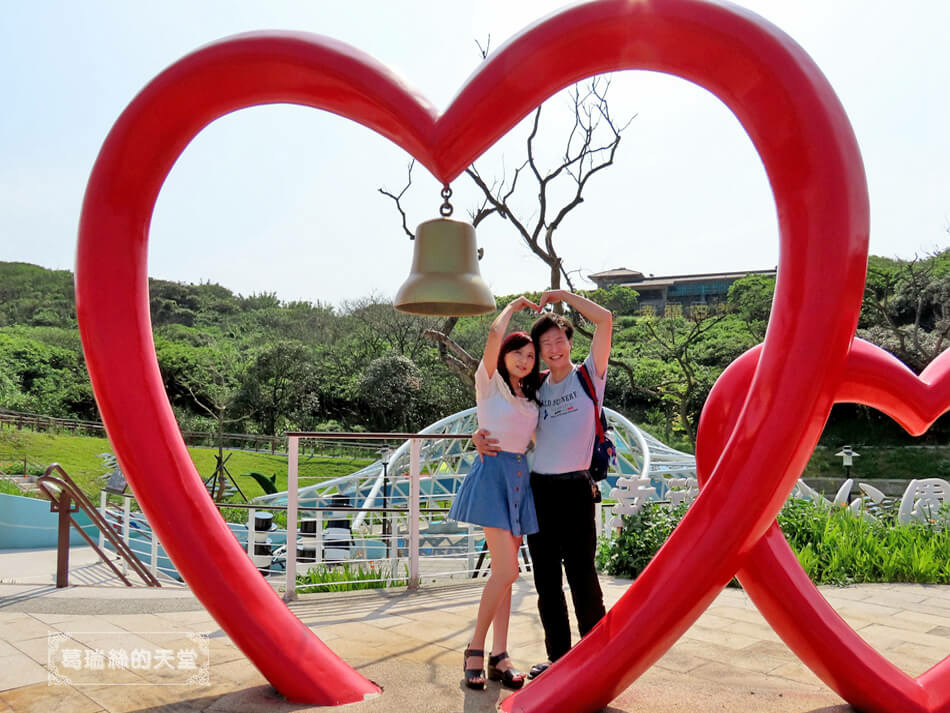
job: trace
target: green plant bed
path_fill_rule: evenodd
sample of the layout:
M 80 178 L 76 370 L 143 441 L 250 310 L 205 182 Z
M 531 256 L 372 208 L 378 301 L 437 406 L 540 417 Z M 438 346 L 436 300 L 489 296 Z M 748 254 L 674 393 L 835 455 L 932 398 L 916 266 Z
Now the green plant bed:
M 906 582 L 936 584 L 950 584 L 950 529 L 937 523 L 902 525 L 894 523 L 893 513 L 884 512 L 876 519 L 855 516 L 846 509 L 817 506 L 810 501 L 792 500 L 785 505 L 778 517 L 779 524 L 807 574 L 817 584 L 844 584 L 876 582 Z M 601 538 L 597 554 L 597 568 L 610 575 L 636 578 L 663 544 L 685 513 L 684 506 L 673 510 L 662 504 L 648 503 L 637 515 L 624 517 L 624 526 L 617 536 Z
M 221 515 L 226 522 L 233 523 L 248 524 L 249 520 L 249 509 L 246 507 L 229 507 L 224 503 L 219 503 L 219 511 Z M 265 506 L 262 506 L 256 509 L 256 513 L 265 512 L 270 512 L 273 517 L 272 523 L 280 529 L 286 529 L 287 523 L 287 519 L 286 510 L 280 509 L 272 509 Z M 233 495 L 229 502 L 233 503 L 244 504 L 239 495 Z
M 26 475 L 37 476 L 42 475 L 45 471 L 45 467 L 39 465 L 28 461 L 24 464 L 24 460 L 7 460 L 0 458 L 0 473 L 21 476 Z
M 366 589 L 374 589 L 408 585 L 408 567 L 405 568 L 405 578 L 390 579 L 389 564 L 377 566 L 373 563 L 354 565 L 344 563 L 340 565 L 320 565 L 310 568 L 305 575 L 297 575 L 298 593 L 342 592 Z M 299 586 L 308 584 L 317 586 Z
M 938 523 L 897 525 L 888 514 L 876 519 L 856 517 L 843 508 L 828 509 L 820 508 L 806 501 L 792 501 L 785 506 L 779 516 L 778 521 L 805 571 L 814 582 L 822 584 L 843 584 L 867 582 L 904 582 L 945 584 L 950 583 L 950 529 Z

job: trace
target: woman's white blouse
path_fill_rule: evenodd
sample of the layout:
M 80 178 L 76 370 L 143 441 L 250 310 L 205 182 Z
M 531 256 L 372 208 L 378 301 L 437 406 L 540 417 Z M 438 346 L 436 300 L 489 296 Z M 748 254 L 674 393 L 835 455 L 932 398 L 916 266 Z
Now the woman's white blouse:
M 490 378 L 484 364 L 480 362 L 475 374 L 476 402 L 479 427 L 490 431 L 492 438 L 498 439 L 501 450 L 519 453 L 525 452 L 537 425 L 539 407 L 534 401 L 514 396 L 497 369 Z

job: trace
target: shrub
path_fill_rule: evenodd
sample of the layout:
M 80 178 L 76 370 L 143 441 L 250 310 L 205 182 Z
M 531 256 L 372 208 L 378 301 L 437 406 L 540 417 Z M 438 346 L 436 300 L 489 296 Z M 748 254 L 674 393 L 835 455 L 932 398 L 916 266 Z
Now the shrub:
M 639 575 L 679 523 L 688 508 L 685 504 L 675 508 L 659 503 L 647 503 L 637 514 L 623 517 L 623 526 L 619 534 L 615 537 L 606 536 L 601 538 L 596 558 L 597 568 L 611 575 L 635 578 Z
M 820 506 L 806 500 L 789 500 L 776 519 L 807 575 L 817 584 L 839 584 L 879 582 L 950 583 L 950 529 L 942 518 L 925 524 L 895 524 L 892 513 L 883 513 L 877 518 L 857 517 L 845 508 Z M 624 525 L 618 536 L 601 538 L 596 561 L 599 569 L 609 575 L 636 578 L 663 544 L 685 513 L 685 505 L 673 510 L 660 503 L 649 503 L 636 515 L 623 518 Z

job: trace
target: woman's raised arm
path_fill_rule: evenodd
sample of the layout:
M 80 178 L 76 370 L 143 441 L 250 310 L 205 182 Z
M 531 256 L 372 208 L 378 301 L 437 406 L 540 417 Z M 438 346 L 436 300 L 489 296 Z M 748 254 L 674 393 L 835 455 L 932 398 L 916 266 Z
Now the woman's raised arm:
M 494 320 L 489 329 L 483 356 L 483 362 L 489 377 L 493 376 L 496 368 L 501 345 L 506 333 L 508 325 L 513 314 L 523 309 L 529 308 L 535 311 L 539 311 L 539 306 L 522 296 L 507 304 Z

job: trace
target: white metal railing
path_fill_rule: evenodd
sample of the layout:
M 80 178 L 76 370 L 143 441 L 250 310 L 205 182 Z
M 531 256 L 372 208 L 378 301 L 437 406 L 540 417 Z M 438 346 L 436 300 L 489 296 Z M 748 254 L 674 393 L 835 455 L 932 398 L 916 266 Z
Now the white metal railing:
M 446 516 L 448 507 L 421 506 L 424 499 L 446 501 L 451 494 L 443 493 L 423 497 L 419 487 L 422 460 L 421 445 L 423 440 L 469 437 L 434 434 L 422 438 L 412 434 L 346 434 L 363 440 L 370 438 L 411 441 L 408 453 L 414 463 L 411 496 L 398 498 L 403 507 L 385 507 L 328 505 L 320 506 L 301 505 L 298 497 L 290 498 L 284 507 L 275 503 L 215 503 L 220 508 L 247 509 L 246 524 L 229 522 L 228 526 L 259 571 L 270 579 L 273 587 L 293 593 L 303 588 L 318 589 L 348 580 L 334 577 L 344 568 L 373 570 L 378 576 L 368 577 L 362 571 L 357 578 L 362 583 L 389 586 L 397 582 L 418 586 L 422 574 L 421 557 L 440 561 L 436 577 L 477 576 L 476 567 L 480 570 L 487 568 L 487 557 L 478 551 L 481 528 L 473 526 L 451 527 L 453 537 L 424 541 L 420 525 L 426 518 Z M 111 493 L 121 499 L 119 506 L 110 505 L 110 493 L 104 490 L 100 493 L 100 511 L 122 540 L 132 548 L 151 571 L 173 581 L 182 581 L 141 512 L 134 509 L 134 495 Z M 386 522 L 384 533 L 377 533 L 346 528 L 346 542 L 332 557 L 332 531 L 323 526 L 334 517 L 350 517 L 381 516 Z M 273 524 L 273 530 L 257 531 L 257 515 L 263 511 L 285 512 L 289 528 L 283 533 Z M 289 491 L 296 495 L 300 447 L 288 453 Z M 325 581 L 296 583 L 303 563 L 325 571 Z M 308 516 L 312 527 L 308 534 L 300 531 Z M 297 550 L 298 543 L 309 557 L 302 562 Z M 334 440 L 340 440 L 341 434 L 333 434 Z
M 372 513 L 390 518 L 389 534 L 367 533 L 345 530 L 347 542 L 339 549 L 336 557 L 326 554 L 334 551 L 331 530 L 323 526 L 330 518 L 327 514 L 347 509 L 351 515 L 365 510 L 360 508 L 322 507 L 298 507 L 298 515 L 311 515 L 313 534 L 302 533 L 298 525 L 296 539 L 291 527 L 286 541 L 280 542 L 283 532 L 279 529 L 259 531 L 255 528 L 257 516 L 264 510 L 252 504 L 218 503 L 219 507 L 247 509 L 247 523 L 227 523 L 230 529 L 251 560 L 278 590 L 322 589 L 347 580 L 330 577 L 324 582 L 295 582 L 303 564 L 337 573 L 345 567 L 376 571 L 378 576 L 357 578 L 364 584 L 376 583 L 382 586 L 421 581 L 423 572 L 420 562 L 426 560 L 437 563 L 437 568 L 425 572 L 426 578 L 476 577 L 487 572 L 490 559 L 483 549 L 481 527 L 461 524 L 446 535 L 429 535 L 427 539 L 417 525 L 418 538 L 407 539 L 411 534 L 410 522 L 423 523 L 427 515 L 436 512 L 445 515 L 447 508 L 388 508 L 374 508 Z M 103 491 L 100 496 L 100 512 L 119 537 L 136 553 L 145 566 L 165 583 L 183 584 L 180 576 L 141 512 L 134 509 L 134 495 L 120 494 L 121 504 L 110 503 L 110 494 Z M 298 557 L 296 544 L 301 544 L 311 553 L 304 562 Z M 270 505 L 265 510 L 287 511 L 290 507 Z M 527 548 L 524 546 L 523 563 L 526 572 L 528 567 Z M 257 546 L 262 546 L 267 554 L 257 554 Z M 277 535 L 277 544 L 272 543 L 271 535 Z M 304 523 L 308 518 L 300 517 L 297 522 Z M 100 532 L 100 547 L 105 539 Z
M 406 517 L 408 569 L 407 584 L 410 589 L 418 588 L 420 580 L 420 515 L 421 441 L 426 440 L 457 439 L 469 439 L 471 434 L 422 434 L 364 433 L 354 434 L 291 432 L 288 436 L 287 528 L 285 601 L 296 599 L 298 588 L 308 584 L 297 584 L 297 554 L 299 479 L 299 450 L 302 439 L 341 438 L 353 437 L 362 440 L 403 440 L 409 442 L 409 481 L 408 508 L 404 509 Z M 399 532 L 398 520 L 394 517 L 388 532 L 382 532 L 382 538 L 388 537 L 387 549 L 390 556 L 390 578 L 394 578 L 399 559 L 398 539 L 395 534 Z M 392 512 L 392 509 L 383 507 L 383 511 Z M 397 516 L 403 513 L 395 512 Z
M 469 463 L 438 461 L 439 453 L 447 452 L 453 440 L 470 440 L 469 429 L 458 432 L 398 434 L 289 433 L 288 438 L 288 478 L 285 504 L 257 499 L 249 504 L 219 503 L 218 508 L 247 509 L 246 521 L 227 524 L 256 567 L 288 601 L 297 597 L 299 590 L 316 591 L 339 584 L 418 587 L 423 579 L 475 577 L 486 573 L 490 562 L 480 527 L 449 521 L 446 517 L 454 492 L 443 492 L 439 480 L 461 479 Z M 344 488 L 342 493 L 328 489 L 318 497 L 298 487 L 301 452 L 306 453 L 306 440 L 326 438 L 344 442 L 348 436 L 364 444 L 385 441 L 405 443 L 389 453 L 406 453 L 396 468 L 390 459 L 389 481 L 371 499 Z M 134 495 L 122 494 L 121 507 L 110 507 L 108 492 L 101 492 L 101 510 L 126 543 L 134 547 L 147 568 L 167 581 L 182 581 L 141 513 L 133 510 Z M 596 505 L 597 535 L 609 528 L 613 504 Z M 346 533 L 335 533 L 326 526 L 339 519 L 347 519 Z M 524 571 L 531 567 L 525 544 L 519 558 Z M 336 504 L 333 495 L 355 497 L 354 504 Z M 273 523 L 269 529 L 259 531 L 256 526 L 259 514 L 262 522 Z M 282 519 L 286 512 L 286 531 L 279 529 L 274 519 Z M 451 445 L 452 450 L 464 450 L 468 443 Z M 345 546 L 333 547 L 341 538 L 347 541 Z M 386 482 L 385 471 L 375 485 Z M 419 486 L 425 477 L 426 492 Z M 309 582 L 305 575 L 314 570 Z

